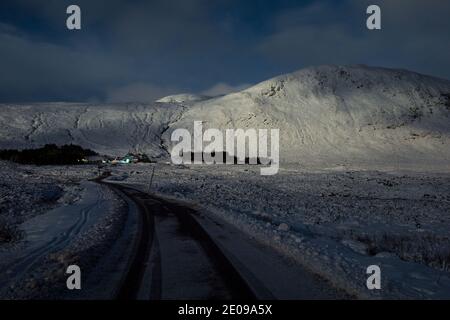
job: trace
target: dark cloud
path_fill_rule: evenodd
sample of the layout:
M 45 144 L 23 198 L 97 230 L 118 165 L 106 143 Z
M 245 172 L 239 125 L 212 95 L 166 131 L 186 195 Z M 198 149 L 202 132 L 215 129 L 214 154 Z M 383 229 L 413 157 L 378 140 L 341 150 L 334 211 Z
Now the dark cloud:
M 235 85 L 231 85 L 226 83 L 220 82 L 205 90 L 201 92 L 202 95 L 209 96 L 216 96 L 223 95 L 244 90 L 250 87 L 252 85 L 247 83 Z
M 404 1 L 377 1 L 382 10 L 382 30 L 372 31 L 367 30 L 365 26 L 366 21 L 365 8 L 374 1 L 357 0 L 345 0 L 338 5 L 331 1 L 317 2 L 300 9 L 283 12 L 274 18 L 274 30 L 263 39 L 259 45 L 259 49 L 262 54 L 278 63 L 287 67 L 297 64 L 306 65 L 329 64 L 351 64 L 360 63 L 410 69 L 450 79 L 450 62 L 447 55 L 450 50 L 449 34 L 450 30 L 450 2 L 444 2 L 439 0 L 423 1 L 418 0 Z
M 180 91 L 179 89 L 166 87 L 159 87 L 152 84 L 144 83 L 132 83 L 122 87 L 107 89 L 106 102 L 120 103 L 121 102 L 152 102 L 169 95 L 179 93 Z
M 278 74 L 317 64 L 351 64 L 358 63 L 405 68 L 450 79 L 450 71 L 448 34 L 450 30 L 450 3 L 438 0 L 422 1 L 417 0 L 377 1 L 382 8 L 383 30 L 369 32 L 365 27 L 365 9 L 370 2 L 365 0 L 323 1 L 296 1 L 172 0 L 149 1 L 139 0 L 80 0 L 76 1 L 56 0 L 37 1 L 27 0 L 1 0 L 0 9 L 0 102 L 59 100 L 73 101 L 88 100 L 108 101 L 149 100 L 177 92 L 230 92 Z M 66 7 L 76 2 L 82 9 L 82 30 L 74 32 L 65 29 Z
M 56 44 L 31 40 L 26 37 L 12 33 L 2 32 L 0 36 L 1 49 L 0 56 L 2 74 L 0 78 L 0 96 L 6 100 L 28 101 L 33 100 L 73 100 L 84 99 L 102 92 L 97 89 L 119 82 L 122 77 L 131 77 L 130 71 L 126 65 L 118 64 L 114 56 L 106 52 L 78 48 L 76 49 Z

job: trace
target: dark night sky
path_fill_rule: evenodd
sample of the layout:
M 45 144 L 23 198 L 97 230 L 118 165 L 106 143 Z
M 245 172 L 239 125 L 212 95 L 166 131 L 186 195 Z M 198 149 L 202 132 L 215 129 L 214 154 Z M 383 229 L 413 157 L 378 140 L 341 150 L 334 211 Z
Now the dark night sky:
M 149 101 L 168 94 L 184 92 L 218 94 L 240 89 L 279 74 L 293 71 L 310 65 L 331 64 L 365 64 L 406 69 L 450 79 L 450 1 L 434 0 L 408 0 L 370 1 L 361 0 L 321 1 L 181 0 L 163 0 L 159 1 L 127 0 L 0 0 L 0 102 L 61 101 Z M 382 31 L 370 31 L 365 28 L 366 9 L 369 4 L 378 4 L 382 9 Z M 77 3 L 82 9 L 82 31 L 70 31 L 66 29 L 66 6 Z

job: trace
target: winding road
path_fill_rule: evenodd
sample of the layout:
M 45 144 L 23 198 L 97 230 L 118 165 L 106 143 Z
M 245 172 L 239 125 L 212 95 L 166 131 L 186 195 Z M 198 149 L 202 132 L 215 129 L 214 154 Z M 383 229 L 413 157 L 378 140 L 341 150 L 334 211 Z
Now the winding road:
M 135 246 L 135 253 L 123 282 L 117 293 L 117 299 L 255 299 L 256 295 L 209 235 L 193 216 L 195 213 L 193 209 L 155 197 L 133 188 L 117 184 L 108 184 L 120 194 L 126 196 L 135 201 L 141 212 L 140 225 Z
M 94 180 L 84 182 L 84 194 L 79 201 L 67 207 L 61 206 L 27 221 L 20 226 L 26 231 L 27 239 L 20 250 L 3 252 L 0 264 L 0 293 L 9 296 L 9 290 L 27 279 L 42 276 L 40 272 L 52 271 L 43 262 L 48 255 L 63 251 L 81 235 L 90 230 L 104 214 L 112 209 L 110 188 L 127 202 L 127 218 L 123 230 L 94 266 L 85 275 L 83 289 L 78 292 L 64 291 L 64 299 L 166 300 L 210 300 L 319 299 L 332 299 L 349 297 L 328 283 L 272 248 L 264 245 L 219 217 L 190 205 L 142 191 L 139 186 L 104 180 L 110 175 L 106 173 Z M 65 284 L 54 283 L 61 291 Z M 12 293 L 22 294 L 20 288 Z
M 327 299 L 346 298 L 345 293 L 338 291 L 329 284 L 271 248 L 264 246 L 223 221 L 201 213 L 186 205 L 141 191 L 134 186 L 98 181 L 109 186 L 122 197 L 127 197 L 136 203 L 140 212 L 140 221 L 135 240 L 133 257 L 116 295 L 117 299 L 163 300 L 180 299 L 243 299 L 247 300 L 266 299 Z

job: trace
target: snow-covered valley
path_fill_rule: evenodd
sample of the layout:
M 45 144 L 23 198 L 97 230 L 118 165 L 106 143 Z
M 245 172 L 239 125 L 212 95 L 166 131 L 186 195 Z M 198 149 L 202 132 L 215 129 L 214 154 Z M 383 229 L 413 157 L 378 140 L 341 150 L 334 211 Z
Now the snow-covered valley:
M 207 216 L 216 216 L 236 226 L 242 231 L 296 261 L 337 288 L 343 289 L 353 296 L 363 298 L 448 298 L 450 285 L 449 261 L 450 253 L 450 177 L 448 173 L 401 171 L 380 171 L 302 168 L 297 165 L 284 165 L 275 176 L 260 176 L 258 166 L 245 165 L 233 166 L 226 165 L 216 166 L 201 165 L 175 166 L 162 164 L 138 164 L 108 167 L 111 173 L 110 181 L 133 186 L 145 191 L 189 204 Z M 73 244 L 64 250 L 50 253 L 38 264 L 32 275 L 3 293 L 5 297 L 39 297 L 33 289 L 39 289 L 41 293 L 50 292 L 52 281 L 43 279 L 40 275 L 56 273 L 60 279 L 61 266 L 76 261 L 93 270 L 101 252 L 108 252 L 117 236 L 121 234 L 118 223 L 123 223 L 123 210 L 100 211 L 100 225 L 95 225 L 73 238 Z M 86 197 L 82 182 L 99 174 L 97 167 L 88 165 L 68 167 L 50 166 L 19 166 L 3 163 L 3 174 L 8 171 L 10 176 L 27 174 L 27 178 L 43 182 L 51 180 L 65 190 L 53 206 L 59 211 L 81 205 Z M 14 216 L 16 208 L 24 208 L 16 214 L 29 212 L 23 205 L 27 203 L 32 206 L 35 213 L 33 217 L 23 218 L 17 225 L 22 235 L 13 245 L 3 246 L 0 256 L 14 256 L 33 245 L 33 241 L 26 226 L 46 219 L 48 210 L 45 203 L 24 198 L 29 194 L 41 194 L 43 187 L 35 182 L 28 186 L 29 190 L 22 190 L 24 182 L 17 179 L 9 182 L 9 188 L 15 187 L 16 197 L 3 204 L 12 209 L 8 217 Z M 365 286 L 367 265 L 380 265 L 382 272 L 382 290 L 369 291 Z M 114 209 L 118 203 L 115 197 L 108 196 Z
M 102 170 L 111 171 L 110 181 L 127 184 L 161 196 L 190 203 L 207 215 L 213 215 L 230 222 L 249 235 L 293 258 L 311 271 L 354 296 L 365 298 L 450 298 L 450 81 L 406 71 L 362 66 L 320 66 L 273 78 L 242 91 L 218 97 L 210 97 L 188 94 L 169 96 L 150 104 L 44 103 L 40 104 L 0 105 L 0 149 L 17 149 L 39 147 L 45 144 L 74 144 L 116 157 L 131 152 L 146 154 L 157 163 L 107 166 L 99 169 L 96 165 L 64 166 L 33 166 L 0 162 L 1 176 L 0 228 L 1 255 L 24 249 L 31 240 L 26 223 L 43 220 L 49 212 L 61 212 L 65 206 L 78 206 L 88 199 L 85 182 L 98 176 Z M 192 129 L 194 121 L 203 121 L 203 128 L 280 129 L 280 172 L 273 176 L 260 176 L 258 165 L 170 165 L 171 132 L 178 128 Z M 110 206 L 98 224 L 75 238 L 70 252 L 80 253 L 80 257 L 98 256 L 119 231 L 124 218 L 123 203 L 111 192 L 95 190 Z M 383 271 L 382 290 L 369 291 L 366 287 L 366 267 L 373 264 L 380 265 Z M 18 298 L 29 283 L 24 281 L 23 286 L 2 294 Z M 51 266 L 60 258 L 50 256 Z

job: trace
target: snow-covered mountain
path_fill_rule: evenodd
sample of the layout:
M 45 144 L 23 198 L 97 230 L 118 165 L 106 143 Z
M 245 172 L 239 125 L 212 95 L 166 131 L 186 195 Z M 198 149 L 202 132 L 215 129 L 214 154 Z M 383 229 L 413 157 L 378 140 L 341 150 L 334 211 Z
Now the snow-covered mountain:
M 167 155 L 165 148 L 170 148 L 170 134 L 174 128 L 192 128 L 194 120 L 204 120 L 204 128 L 280 128 L 280 161 L 285 162 L 316 162 L 333 164 L 359 162 L 387 162 L 392 161 L 448 164 L 450 159 L 450 81 L 430 77 L 407 71 L 363 66 L 319 66 L 305 69 L 268 80 L 243 91 L 211 99 L 192 95 L 173 96 L 161 99 L 151 105 L 112 105 L 64 104 L 0 105 L 0 148 L 21 148 L 49 143 L 75 143 L 108 154 L 120 154 L 130 151 L 143 151 L 154 157 Z
M 64 144 L 73 143 L 92 149 L 102 154 L 115 155 L 123 155 L 129 152 L 144 152 L 153 157 L 167 156 L 167 152 L 162 148 L 161 135 L 168 128 L 168 124 L 176 121 L 181 115 L 183 107 L 177 104 L 157 103 L 153 105 L 124 104 L 106 105 L 86 104 L 53 103 L 49 104 L 13 105 L 0 105 L 0 148 L 24 148 L 41 146 L 48 143 Z
M 261 83 L 241 92 L 198 103 L 184 112 L 180 120 L 170 127 L 191 127 L 194 120 L 204 120 L 203 127 L 222 128 L 280 128 L 280 161 L 308 163 L 313 162 L 331 163 L 378 162 L 394 161 L 409 162 L 435 162 L 450 163 L 450 81 L 430 77 L 407 71 L 361 66 L 323 66 L 304 69 L 294 73 L 280 76 Z

